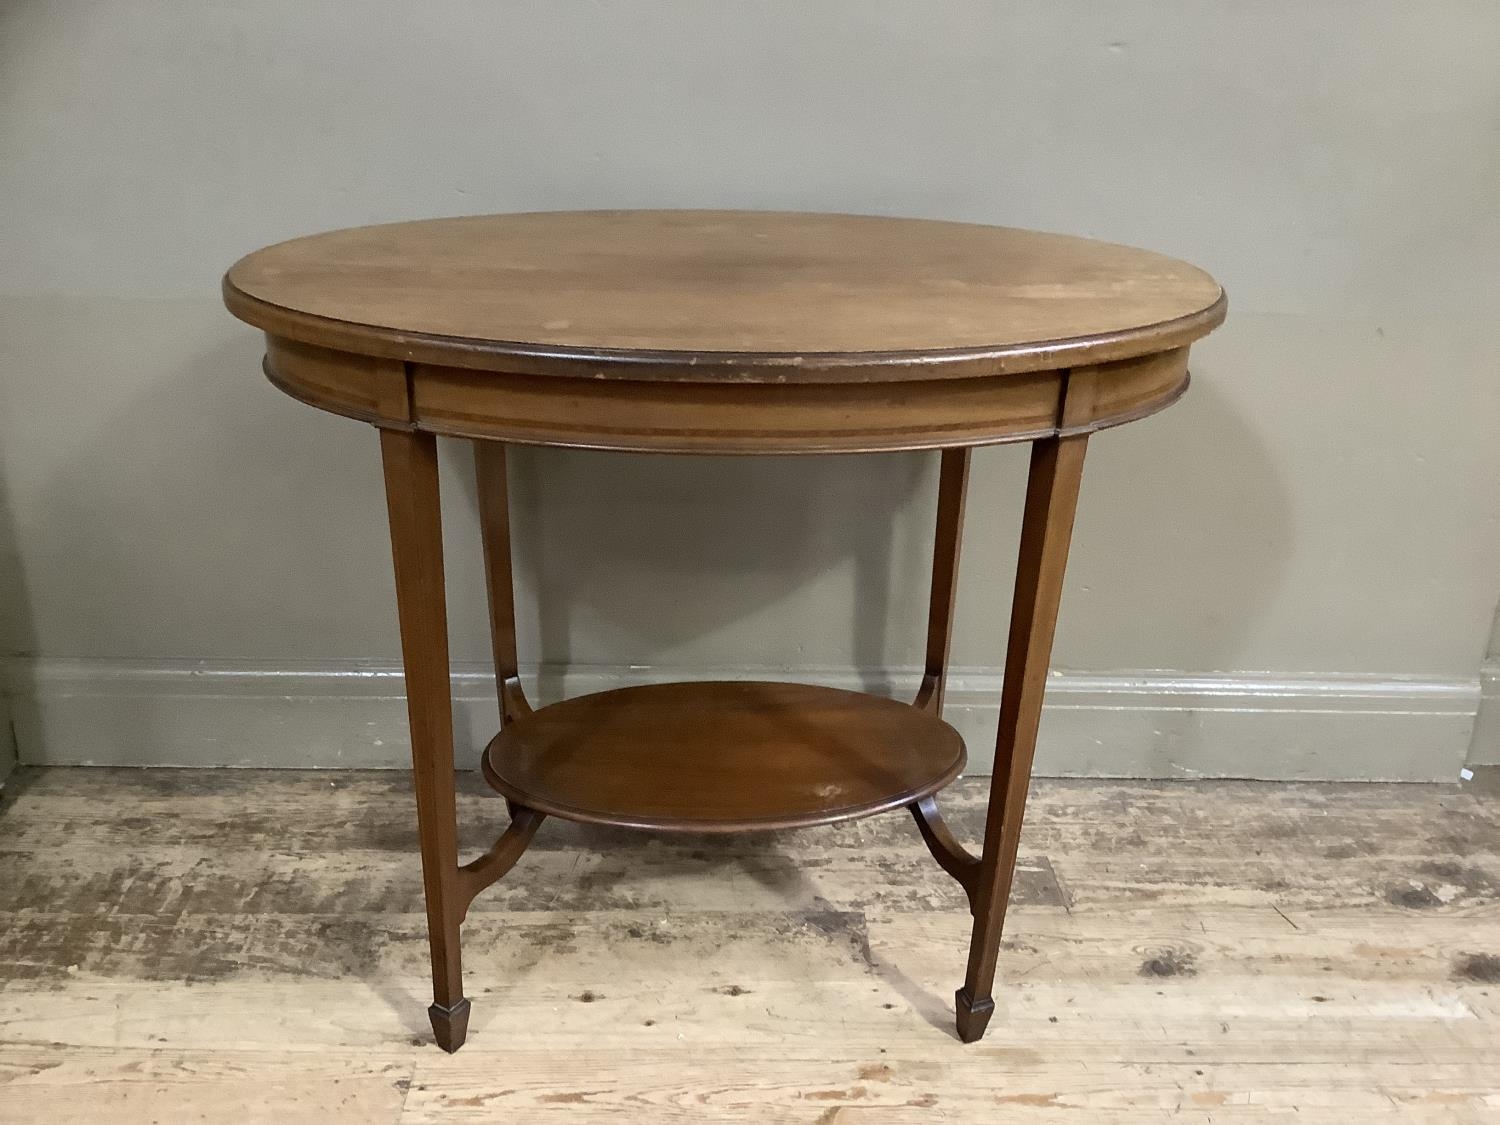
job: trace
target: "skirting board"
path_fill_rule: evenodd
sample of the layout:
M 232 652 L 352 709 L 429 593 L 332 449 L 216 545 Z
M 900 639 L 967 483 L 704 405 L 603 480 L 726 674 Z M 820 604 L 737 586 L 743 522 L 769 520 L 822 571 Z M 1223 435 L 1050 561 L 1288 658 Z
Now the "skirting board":
M 1036 770 L 1046 776 L 1454 781 L 1465 760 L 1479 702 L 1479 681 L 1367 676 L 1188 675 L 1158 672 L 1102 675 L 1056 672 L 1050 677 Z M 402 676 L 396 667 L 125 662 L 14 658 L 1 665 L 19 760 L 31 764 L 87 765 L 372 768 L 404 767 L 408 752 Z M 593 667 L 531 671 L 527 694 L 537 702 L 633 684 L 676 679 L 775 678 L 911 698 L 919 678 L 914 671 L 863 674 L 850 670 L 727 670 Z M 967 740 L 972 775 L 991 771 L 1001 677 L 982 670 L 958 670 L 950 678 L 945 716 Z M 470 769 L 498 721 L 489 667 L 466 664 L 453 670 L 457 764 Z

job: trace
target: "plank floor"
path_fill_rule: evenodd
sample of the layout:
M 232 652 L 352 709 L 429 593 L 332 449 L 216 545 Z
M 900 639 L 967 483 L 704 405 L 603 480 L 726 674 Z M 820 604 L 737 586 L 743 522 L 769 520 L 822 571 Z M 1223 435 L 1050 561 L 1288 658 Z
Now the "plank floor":
M 874 1125 L 902 1122 L 1500 1122 L 1500 798 L 1444 786 L 1039 781 L 1022 841 L 1022 867 L 1001 960 L 997 1011 L 985 1041 L 965 1048 L 953 1037 L 951 999 L 963 973 L 968 927 L 962 892 L 929 859 L 908 816 L 896 814 L 829 828 L 728 838 L 651 836 L 548 821 L 516 869 L 476 902 L 465 927 L 466 977 L 474 1006 L 467 1047 L 450 1058 L 431 1045 L 424 1011 L 430 997 L 412 802 L 402 773 L 21 770 L 0 795 L 0 1123 L 355 1122 L 713 1121 Z M 487 848 L 504 817 L 503 805 L 465 775 L 459 812 L 467 851 Z M 986 795 L 982 778 L 948 790 L 944 807 L 961 836 L 975 838 Z

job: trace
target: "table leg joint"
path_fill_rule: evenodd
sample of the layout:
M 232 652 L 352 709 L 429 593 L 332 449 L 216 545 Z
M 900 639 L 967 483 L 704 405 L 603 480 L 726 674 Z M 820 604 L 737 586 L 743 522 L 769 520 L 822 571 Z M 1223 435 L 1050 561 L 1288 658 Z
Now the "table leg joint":
M 458 895 L 461 906 L 460 921 L 466 916 L 469 906 L 477 895 L 505 875 L 516 863 L 524 852 L 545 817 L 544 813 L 522 806 L 514 806 L 511 822 L 490 849 L 482 856 L 458 868 Z
M 523 687 L 518 676 L 508 676 L 501 680 L 499 689 L 502 717 L 502 722 L 515 721 L 533 713 L 533 709 L 525 695 Z
M 935 796 L 929 794 L 908 806 L 916 822 L 923 840 L 940 867 L 960 884 L 969 899 L 971 914 L 976 910 L 981 860 L 966 849 L 952 832 L 938 809 Z
M 938 672 L 929 672 L 925 673 L 912 704 L 917 710 L 933 714 L 941 717 L 941 698 L 944 675 L 940 669 Z

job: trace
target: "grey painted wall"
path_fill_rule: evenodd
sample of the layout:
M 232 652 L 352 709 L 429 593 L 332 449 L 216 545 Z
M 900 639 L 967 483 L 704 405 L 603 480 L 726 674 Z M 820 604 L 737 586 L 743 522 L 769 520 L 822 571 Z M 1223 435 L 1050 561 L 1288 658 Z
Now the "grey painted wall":
M 217 278 L 234 257 L 267 242 L 327 227 L 428 215 L 595 206 L 743 206 L 897 213 L 1034 226 L 1142 244 L 1212 270 L 1232 295 L 1229 324 L 1195 351 L 1195 389 L 1171 412 L 1093 442 L 1055 659 L 1066 670 L 1435 678 L 1458 691 L 1475 684 L 1500 584 L 1500 335 L 1492 306 L 1500 285 L 1499 9 L 1485 0 L 1360 4 L 1159 0 L 1113 4 L 778 2 L 249 3 L 29 1 L 0 7 L 0 540 L 11 689 L 24 698 L 37 659 L 331 665 L 398 655 L 374 434 L 281 397 L 258 376 L 258 339 L 220 309 Z M 522 646 L 533 659 L 587 666 L 898 668 L 917 662 L 936 467 L 929 456 L 716 462 L 524 451 L 515 469 Z M 1003 448 L 978 455 L 954 655 L 961 666 L 992 671 L 1000 660 L 1025 453 Z M 461 450 L 448 449 L 454 658 L 485 659 L 472 478 Z M 1438 747 L 1417 741 L 1399 753 L 1442 775 L 1460 735 Z M 1332 772 L 1369 772 L 1356 748 Z

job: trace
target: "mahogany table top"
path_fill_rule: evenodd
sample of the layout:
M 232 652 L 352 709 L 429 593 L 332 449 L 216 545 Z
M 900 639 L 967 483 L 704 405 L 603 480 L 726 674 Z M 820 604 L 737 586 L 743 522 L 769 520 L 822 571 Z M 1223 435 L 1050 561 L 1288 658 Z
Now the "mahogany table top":
M 848 215 L 738 211 L 599 211 L 530 213 L 427 220 L 333 231 L 274 245 L 240 259 L 224 278 L 225 301 L 236 315 L 280 338 L 357 354 L 458 367 L 609 378 L 753 382 L 901 381 L 1033 371 L 1132 358 L 1186 345 L 1221 322 L 1226 304 L 1219 284 L 1197 267 L 1148 251 L 1063 235 L 963 223 Z

